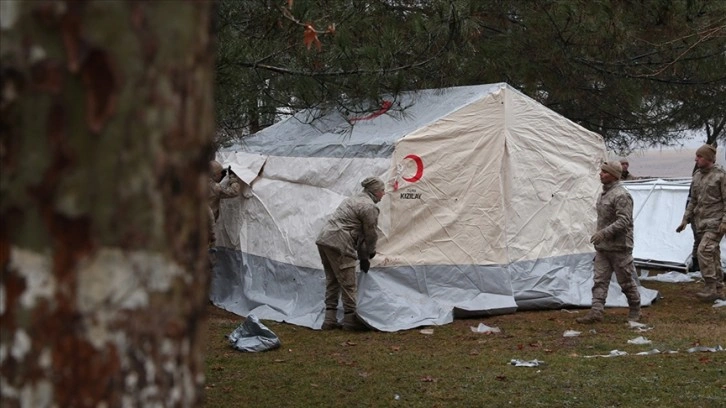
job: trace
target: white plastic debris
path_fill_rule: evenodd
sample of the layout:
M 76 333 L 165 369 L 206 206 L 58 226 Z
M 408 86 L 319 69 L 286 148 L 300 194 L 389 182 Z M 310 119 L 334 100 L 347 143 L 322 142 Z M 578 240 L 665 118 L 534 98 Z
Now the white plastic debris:
M 644 336 L 640 336 L 638 337 L 627 341 L 628 344 L 632 344 L 641 345 L 651 344 L 651 341 L 646 338 L 642 337 Z
M 726 300 L 716 300 L 714 303 L 713 307 L 715 308 L 722 307 L 726 306 Z
M 723 347 L 719 345 L 719 346 L 714 347 L 698 346 L 690 348 L 687 350 L 689 353 L 698 352 L 713 352 L 724 351 Z
M 643 280 L 648 280 L 664 282 L 673 283 L 677 283 L 694 282 L 694 276 L 690 273 L 686 274 L 679 272 L 674 271 L 670 271 L 665 273 L 659 274 L 655 276 L 642 276 L 638 279 Z M 701 275 L 697 272 L 698 276 Z
M 640 332 L 652 330 L 653 328 L 645 324 L 633 321 L 628 321 L 629 328 L 634 329 L 635 329 Z
M 605 357 L 603 358 L 615 357 L 624 356 L 628 354 L 627 352 L 618 350 L 611 350 L 609 354 L 605 355 L 597 355 L 583 356 L 586 358 Z
M 471 331 L 475 333 L 484 333 L 488 334 L 495 333 L 499 333 L 502 331 L 497 327 L 490 327 L 482 323 L 481 323 L 476 327 L 470 326 Z
M 567 330 L 563 333 L 563 337 L 576 337 L 580 335 L 581 333 L 581 332 L 573 330 Z
M 420 333 L 426 335 L 432 335 L 434 333 L 434 329 L 430 328 L 426 328 L 428 329 L 424 329 L 420 330 Z
M 515 366 L 518 367 L 536 367 L 544 364 L 544 361 L 539 360 L 537 359 L 528 361 L 516 359 L 511 359 L 510 364 Z
M 649 355 L 660 354 L 661 352 L 657 349 L 652 349 L 652 350 L 636 353 L 636 355 Z

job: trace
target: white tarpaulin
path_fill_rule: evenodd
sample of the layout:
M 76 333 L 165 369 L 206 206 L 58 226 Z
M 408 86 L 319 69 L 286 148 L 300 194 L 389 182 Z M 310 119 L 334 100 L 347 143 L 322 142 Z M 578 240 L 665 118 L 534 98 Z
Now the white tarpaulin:
M 633 198 L 634 206 L 634 250 L 633 255 L 636 260 L 636 264 L 645 268 L 652 267 L 670 268 L 685 271 L 690 261 L 694 240 L 691 225 L 679 234 L 675 232 L 683 217 L 688 196 L 691 181 L 690 177 L 670 180 L 637 180 L 624 183 Z M 722 239 L 721 246 L 722 264 L 726 265 L 726 241 Z
M 410 93 L 386 102 L 380 110 L 364 117 L 352 117 L 340 112 L 303 112 L 246 138 L 241 143 L 218 153 L 221 164 L 246 167 L 255 175 L 244 199 L 222 200 L 219 220 L 216 227 L 219 248 L 210 297 L 215 304 L 234 313 L 319 328 L 323 319 L 324 275 L 314 240 L 325 219 L 344 198 L 360 190 L 360 181 L 367 176 L 378 176 L 386 181 L 386 194 L 380 204 L 378 255 L 373 260 L 370 272 L 359 276 L 358 313 L 367 324 L 385 332 L 448 323 L 457 315 L 479 315 L 509 313 L 519 308 L 559 308 L 565 306 L 590 306 L 593 249 L 589 241 L 595 225 L 595 200 L 601 189 L 598 172 L 606 151 L 601 137 L 580 127 L 503 83 Z M 625 298 L 614 283 L 607 300 L 608 306 L 627 306 Z M 645 306 L 657 296 L 657 292 L 641 288 Z

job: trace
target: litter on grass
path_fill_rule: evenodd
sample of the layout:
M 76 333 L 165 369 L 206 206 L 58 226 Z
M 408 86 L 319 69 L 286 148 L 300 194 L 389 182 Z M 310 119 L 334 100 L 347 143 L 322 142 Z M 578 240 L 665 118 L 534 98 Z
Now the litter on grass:
M 277 335 L 269 329 L 254 315 L 250 314 L 243 323 L 238 326 L 232 333 L 227 336 L 230 343 L 236 350 L 244 352 L 260 352 L 275 349 L 280 347 L 281 343 Z
M 724 348 L 720 345 L 713 347 L 699 346 L 693 347 L 688 349 L 687 352 L 691 353 L 696 352 L 717 352 L 724 351 Z
M 502 331 L 497 327 L 490 327 L 482 323 L 481 323 L 476 327 L 470 326 L 471 331 L 475 333 L 482 333 L 486 334 L 499 333 Z
M 644 336 L 640 336 L 638 337 L 627 341 L 628 344 L 633 344 L 640 345 L 651 344 L 651 341 L 646 338 L 642 337 Z
M 652 330 L 653 328 L 645 324 L 633 321 L 628 321 L 628 324 L 631 329 L 635 329 L 640 332 Z
M 537 359 L 528 361 L 516 359 L 511 359 L 510 364 L 515 366 L 518 367 L 536 367 L 544 364 L 544 361 L 539 360 Z
M 700 277 L 700 273 L 698 272 L 685 273 L 673 271 L 668 272 L 664 273 L 653 276 L 649 276 L 641 274 L 639 278 L 640 281 L 646 280 L 663 282 L 674 283 L 681 283 L 692 282 Z
M 424 329 L 420 330 L 420 333 L 426 335 L 432 335 L 434 333 L 434 329 L 430 328 L 426 328 L 428 329 Z
M 580 335 L 581 333 L 581 332 L 573 330 L 567 330 L 563 333 L 563 337 L 576 337 Z
M 715 308 L 722 307 L 726 306 L 726 300 L 716 300 L 714 303 L 713 307 Z
M 584 356 L 584 358 L 588 358 L 603 357 L 607 358 L 611 357 L 615 357 L 624 356 L 628 354 L 627 352 L 618 350 L 611 350 L 609 354 L 605 355 L 596 355 Z
M 649 351 L 645 351 L 634 354 L 637 355 L 645 355 L 664 354 L 674 354 L 678 353 L 678 351 L 670 350 L 664 351 L 662 352 L 657 349 L 653 349 Z

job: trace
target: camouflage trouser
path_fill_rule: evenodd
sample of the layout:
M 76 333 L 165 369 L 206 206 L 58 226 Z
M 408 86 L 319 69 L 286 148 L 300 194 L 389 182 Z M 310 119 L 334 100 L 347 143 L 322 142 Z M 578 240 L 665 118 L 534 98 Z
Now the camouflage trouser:
M 339 298 L 342 297 L 344 312 L 349 313 L 356 311 L 357 288 L 356 273 L 356 267 L 357 263 L 356 259 L 342 255 L 337 251 L 331 248 L 322 246 L 318 246 L 326 277 L 325 306 L 328 310 L 337 309 Z
M 721 233 L 708 231 L 710 232 L 704 232 L 699 245 L 697 254 L 702 276 L 706 282 L 713 281 L 717 282 L 718 287 L 723 287 L 724 274 L 721 262 L 720 240 L 724 237 Z
M 692 260 L 691 261 L 695 268 L 694 270 L 700 271 L 700 266 L 698 258 L 698 248 L 700 244 L 702 238 L 700 233 L 698 233 L 694 225 L 691 223 L 692 232 L 693 230 L 694 243 L 691 255 Z
M 632 253 L 601 251 L 597 251 L 594 263 L 594 274 L 593 278 L 594 284 L 592 290 L 592 309 L 603 311 L 611 278 L 614 273 L 620 286 L 628 301 L 629 306 L 640 305 L 640 296 L 637 283 L 635 279 L 636 272 L 633 261 Z
M 211 268 L 213 268 L 216 263 L 216 256 L 215 252 L 216 242 L 216 238 L 214 226 L 215 226 L 215 221 L 214 216 L 212 210 L 208 206 L 208 260 Z

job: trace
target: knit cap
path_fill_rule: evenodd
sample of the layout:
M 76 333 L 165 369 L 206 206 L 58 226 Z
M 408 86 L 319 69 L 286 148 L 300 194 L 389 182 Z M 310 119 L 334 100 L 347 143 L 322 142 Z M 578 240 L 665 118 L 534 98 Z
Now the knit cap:
M 717 151 L 717 149 L 711 145 L 707 144 L 703 144 L 700 148 L 697 149 L 696 153 L 697 157 L 699 155 L 705 159 L 711 162 L 715 162 L 716 155 Z
M 622 167 L 620 163 L 616 161 L 614 162 L 604 162 L 601 166 L 601 170 L 602 170 L 610 174 L 616 178 L 616 179 L 620 179 L 622 174 Z
M 384 190 L 384 182 L 380 178 L 374 177 L 366 177 L 361 183 L 361 185 L 364 189 L 373 193 L 375 192 Z

